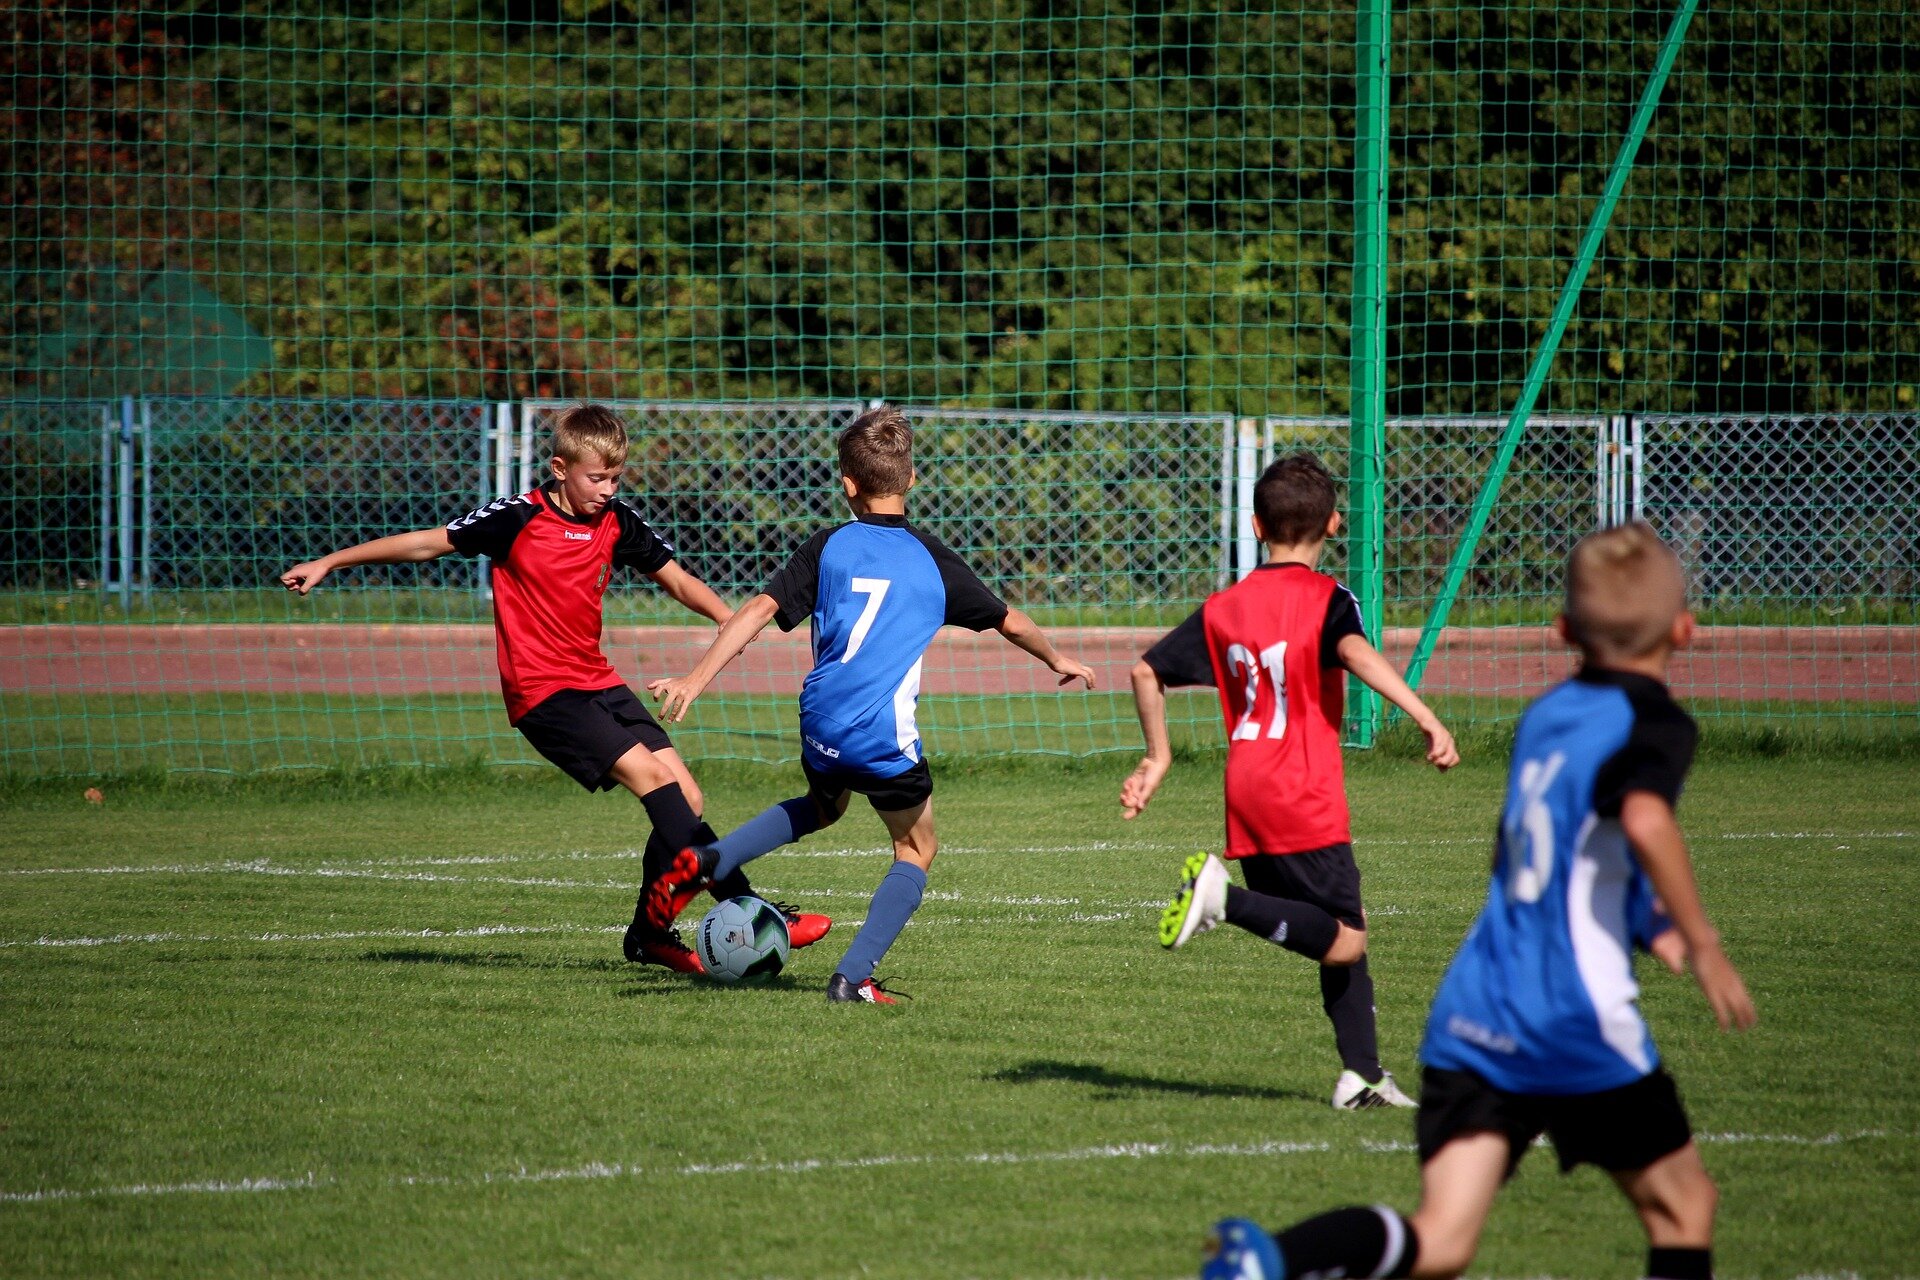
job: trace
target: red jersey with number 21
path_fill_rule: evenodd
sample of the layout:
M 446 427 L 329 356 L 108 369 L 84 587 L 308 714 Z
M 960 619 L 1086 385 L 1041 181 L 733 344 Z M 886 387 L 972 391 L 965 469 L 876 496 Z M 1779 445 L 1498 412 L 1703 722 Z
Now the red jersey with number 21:
M 1323 663 L 1323 634 L 1334 592 L 1346 590 L 1332 578 L 1300 564 L 1268 565 L 1208 599 L 1201 611 L 1206 644 L 1229 735 L 1225 781 L 1227 858 L 1308 851 L 1352 840 L 1340 742 L 1346 671 Z

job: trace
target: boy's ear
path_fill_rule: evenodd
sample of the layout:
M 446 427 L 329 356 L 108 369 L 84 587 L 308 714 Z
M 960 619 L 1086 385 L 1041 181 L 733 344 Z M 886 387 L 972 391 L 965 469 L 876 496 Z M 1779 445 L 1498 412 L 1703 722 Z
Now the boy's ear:
M 1264 543 L 1269 540 L 1265 526 L 1259 515 L 1255 512 L 1251 518 L 1254 535 L 1259 542 Z
M 911 473 L 907 487 L 908 491 L 917 485 L 918 481 L 917 467 Z
M 557 455 L 550 458 L 550 467 L 551 473 L 556 480 L 565 481 L 568 470 L 568 462 L 563 458 Z
M 1675 618 L 1669 633 L 1669 641 L 1673 649 L 1677 650 L 1689 647 L 1694 635 L 1696 619 L 1690 610 L 1682 610 Z
M 1329 514 L 1326 530 L 1326 535 L 1329 539 L 1337 534 L 1343 523 L 1340 512 L 1335 511 Z
M 859 487 L 855 480 L 851 477 L 843 475 L 840 478 L 845 497 L 850 502 L 854 501 L 859 495 Z
M 1554 623 L 1554 630 L 1564 643 L 1572 647 L 1579 647 L 1579 643 L 1569 619 L 1565 612 L 1557 614 Z

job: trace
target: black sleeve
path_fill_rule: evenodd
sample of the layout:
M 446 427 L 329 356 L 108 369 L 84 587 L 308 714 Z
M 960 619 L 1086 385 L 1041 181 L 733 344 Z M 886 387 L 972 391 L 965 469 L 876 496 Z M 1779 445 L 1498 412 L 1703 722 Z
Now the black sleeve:
M 805 541 L 774 574 L 761 592 L 772 598 L 778 606 L 775 620 L 782 631 L 791 631 L 813 614 L 816 602 L 821 556 L 827 540 L 835 530 L 829 529 L 817 532 Z
M 612 505 L 620 530 L 613 556 L 613 563 L 617 566 L 632 568 L 644 574 L 657 573 L 674 559 L 674 546 L 663 537 L 625 500 L 615 499 Z
M 1207 648 L 1203 620 L 1204 607 L 1197 610 L 1153 645 L 1142 658 L 1167 687 L 1215 686 L 1214 672 Z
M 912 530 L 932 556 L 941 574 L 946 596 L 945 623 L 978 632 L 998 627 L 1008 614 L 1010 608 L 983 583 L 971 567 L 954 552 L 937 539 L 918 529 Z
M 537 514 L 537 508 L 523 496 L 513 496 L 500 499 L 449 522 L 447 532 L 456 554 L 468 556 L 483 555 L 497 561 L 505 558 L 515 538 Z
M 1696 748 L 1698 733 L 1696 722 L 1671 699 L 1645 700 L 1634 698 L 1635 719 L 1626 744 L 1603 764 L 1595 780 L 1594 811 L 1603 819 L 1618 818 L 1626 794 L 1644 790 L 1660 796 L 1676 806 Z
M 1338 653 L 1338 647 L 1341 640 L 1350 635 L 1358 635 L 1365 640 L 1366 634 L 1357 599 L 1345 585 L 1337 583 L 1330 597 L 1321 635 L 1320 666 L 1324 669 L 1344 667 Z

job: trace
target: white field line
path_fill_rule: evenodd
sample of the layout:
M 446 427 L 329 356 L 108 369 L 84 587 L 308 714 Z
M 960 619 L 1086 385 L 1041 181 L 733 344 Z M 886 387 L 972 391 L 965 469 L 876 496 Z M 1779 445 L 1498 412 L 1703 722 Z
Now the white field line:
M 985 1152 L 954 1154 L 882 1154 L 863 1157 L 770 1161 L 696 1162 L 671 1167 L 605 1160 L 549 1169 L 514 1168 L 453 1175 L 422 1174 L 385 1180 L 390 1187 L 529 1184 L 633 1178 L 791 1175 L 911 1167 L 1021 1166 L 1122 1160 L 1227 1158 L 1250 1159 L 1331 1152 L 1337 1147 L 1326 1141 L 1269 1140 L 1234 1143 L 1123 1142 L 1046 1152 Z M 292 1178 L 266 1177 L 135 1184 L 92 1188 L 43 1188 L 30 1191 L 0 1191 L 0 1203 L 35 1203 L 115 1197 L 260 1193 L 327 1188 L 350 1180 L 308 1174 Z M 1696 1135 L 1703 1144 L 1772 1144 L 1803 1147 L 1822 1147 L 1878 1139 L 1910 1142 L 1917 1135 L 1881 1129 L 1819 1135 L 1721 1133 Z M 1412 1143 L 1362 1140 L 1350 1149 L 1370 1154 L 1399 1155 L 1412 1151 Z
M 87 948 L 151 944 L 199 944 L 214 945 L 323 942 L 388 939 L 447 939 L 566 934 L 608 934 L 624 932 L 624 926 L 558 925 L 534 926 L 492 925 L 458 929 L 372 930 L 297 933 L 280 931 L 248 934 L 196 934 L 165 932 L 87 936 L 41 936 L 32 938 L 0 939 L 0 950 L 31 948 Z M 995 915 L 940 916 L 916 915 L 907 928 L 988 925 L 1035 925 L 1094 924 L 1146 919 L 1140 910 L 1094 911 L 1076 910 L 1044 914 L 1032 911 Z M 837 930 L 858 930 L 865 918 L 834 918 Z
M 367 873 L 367 878 L 436 879 L 432 874 L 398 877 L 373 874 L 389 868 L 474 866 L 557 861 L 637 861 L 643 856 L 639 849 L 618 850 L 529 851 L 525 853 L 347 860 L 327 859 L 319 867 L 292 867 L 273 864 L 269 859 L 229 860 L 208 863 L 122 864 L 101 866 L 0 868 L 0 876 L 22 876 L 255 873 L 259 874 L 352 877 Z M 1095 841 L 1084 843 L 1003 848 L 957 845 L 942 846 L 942 853 L 968 855 L 995 853 L 1028 854 L 1058 853 L 1190 851 L 1191 843 Z M 1920 839 L 1917 831 L 1828 831 L 1689 833 L 1693 841 L 1814 840 L 1877 840 Z M 884 858 L 886 850 L 872 845 L 823 849 L 797 848 L 775 850 L 765 858 Z M 1480 845 L 1489 843 L 1490 836 L 1450 838 L 1363 840 L 1359 848 L 1375 847 Z M 474 879 L 470 882 L 561 887 L 601 888 L 612 882 L 572 881 L 554 878 Z
M 0 940 L 0 948 L 41 947 L 92 947 L 147 943 L 253 943 L 320 942 L 379 939 L 443 939 L 552 934 L 624 932 L 622 926 L 593 926 L 563 924 L 538 926 L 488 925 L 456 929 L 376 930 L 299 933 L 276 932 L 236 935 L 188 934 L 165 932 L 87 937 L 42 937 L 31 939 Z

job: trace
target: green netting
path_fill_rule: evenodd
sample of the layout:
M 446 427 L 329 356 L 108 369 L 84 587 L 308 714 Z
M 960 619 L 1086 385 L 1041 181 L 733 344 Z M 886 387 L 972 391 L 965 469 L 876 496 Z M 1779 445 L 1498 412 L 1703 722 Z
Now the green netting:
M 1382 476 L 1329 563 L 1362 585 L 1389 653 L 1404 661 L 1443 597 L 1445 574 L 1675 11 L 1671 4 L 1400 4 L 1385 26 L 1342 4 L 946 2 L 729 6 L 330 6 L 279 1 L 251 6 L 68 5 L 17 11 L 0 57 L 10 203 L 0 448 L 0 771 L 209 768 L 524 757 L 493 704 L 486 581 L 470 562 L 355 572 L 296 602 L 269 587 L 285 564 L 367 536 L 438 522 L 532 481 L 553 402 L 586 395 L 617 401 L 637 432 L 632 486 L 694 570 L 737 599 L 811 526 L 833 517 L 832 430 L 879 397 L 914 410 L 925 481 L 915 511 L 1120 688 L 1143 643 L 1251 562 L 1245 483 L 1274 450 L 1311 447 L 1337 467 L 1377 455 Z M 1566 665 L 1549 635 L 1560 557 L 1595 524 L 1644 514 L 1680 547 L 1694 573 L 1708 641 L 1678 672 L 1697 709 L 1757 726 L 1914 725 L 1920 679 L 1920 19 L 1897 0 L 1708 5 L 1693 19 L 1424 678 L 1458 720 L 1496 723 Z M 947 638 L 928 666 L 931 750 L 1094 752 L 1135 743 L 1124 693 L 1057 696 L 1020 654 Z M 718 688 L 685 738 L 691 754 L 788 759 L 797 652 L 773 648 Z M 644 583 L 617 582 L 607 602 L 612 656 L 636 680 L 690 662 L 700 634 Z M 1211 741 L 1212 705 L 1176 698 L 1180 733 Z M 1362 270 L 1365 226 L 1384 227 L 1382 290 Z M 1383 101 L 1384 145 L 1369 151 L 1364 101 Z

